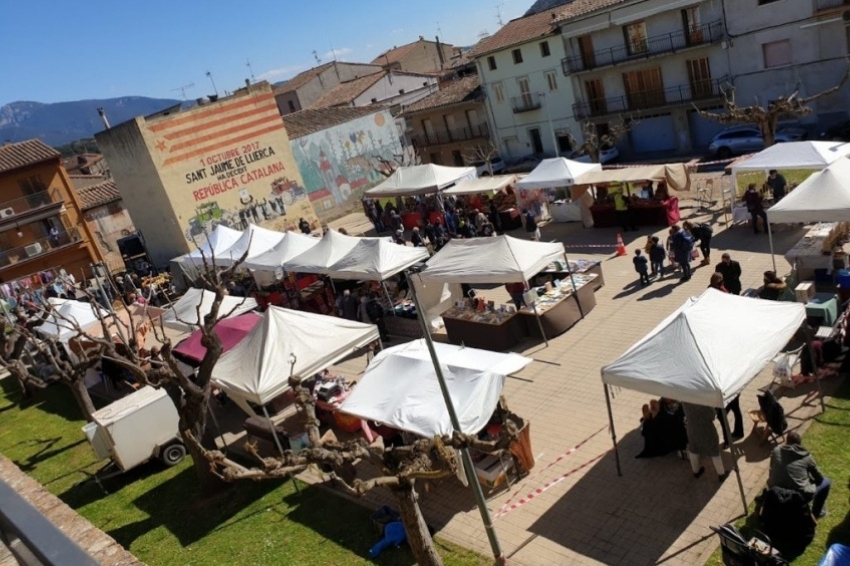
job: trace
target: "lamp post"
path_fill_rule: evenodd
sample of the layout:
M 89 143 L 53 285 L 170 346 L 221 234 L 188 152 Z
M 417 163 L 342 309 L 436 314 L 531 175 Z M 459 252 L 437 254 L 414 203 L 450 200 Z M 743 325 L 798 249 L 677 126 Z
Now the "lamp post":
M 445 404 L 451 420 L 453 429 L 458 432 L 462 432 L 458 417 L 448 390 L 447 386 L 434 345 L 428 324 L 424 317 L 424 312 L 421 306 L 416 288 L 412 281 L 412 274 L 418 274 L 424 268 L 424 264 L 418 264 L 408 269 L 405 274 L 409 281 L 413 299 L 419 321 L 422 327 L 423 337 L 426 343 Z M 462 463 L 467 480 L 472 490 L 480 513 L 496 564 L 505 564 L 506 560 L 494 528 L 491 516 L 468 449 L 465 447 L 460 449 Z
M 551 115 L 548 99 L 545 95 L 547 94 L 542 92 L 538 95 L 543 98 L 545 104 L 548 122 L 552 138 L 553 143 L 553 147 L 556 157 L 560 157 L 559 149 Z

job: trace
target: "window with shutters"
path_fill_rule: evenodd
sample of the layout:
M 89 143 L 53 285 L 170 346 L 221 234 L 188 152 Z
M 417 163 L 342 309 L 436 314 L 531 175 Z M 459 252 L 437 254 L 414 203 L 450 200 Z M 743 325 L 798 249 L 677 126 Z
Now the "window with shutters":
M 549 92 L 558 90 L 557 79 L 556 72 L 545 72 L 545 76 L 547 81 Z
M 703 98 L 713 95 L 709 58 L 702 58 L 700 59 L 690 60 L 686 61 L 688 75 L 691 92 L 693 98 Z
M 540 45 L 541 57 L 546 57 L 550 56 L 550 48 L 548 42 L 549 41 L 544 41 L 539 44 Z
M 503 87 L 501 83 L 495 83 L 492 85 L 493 95 L 497 103 L 502 103 L 504 100 L 504 94 Z
M 637 109 L 654 107 L 663 105 L 665 102 L 661 72 L 661 68 L 654 68 L 645 70 L 623 73 L 623 79 L 628 103 L 630 109 Z
M 765 68 L 785 66 L 792 64 L 792 55 L 790 38 L 784 40 L 766 43 L 762 45 L 764 64 Z
M 647 32 L 645 22 L 637 22 L 628 25 L 623 28 L 628 51 L 630 55 L 645 53 L 648 49 L 647 40 Z
M 522 54 L 520 49 L 514 49 L 512 52 L 513 61 L 515 64 L 519 64 L 523 62 L 523 59 Z

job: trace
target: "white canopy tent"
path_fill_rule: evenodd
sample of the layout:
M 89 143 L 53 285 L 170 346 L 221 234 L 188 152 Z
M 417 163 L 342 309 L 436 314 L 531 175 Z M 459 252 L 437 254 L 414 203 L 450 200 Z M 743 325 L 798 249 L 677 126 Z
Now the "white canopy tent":
M 545 189 L 572 186 L 583 175 L 591 171 L 601 171 L 602 167 L 597 163 L 587 163 L 570 160 L 562 157 L 543 159 L 526 177 L 516 183 L 516 189 Z
M 218 267 L 227 267 L 232 265 L 247 253 L 246 259 L 262 254 L 276 245 L 283 239 L 284 233 L 271 230 L 250 224 L 237 241 L 223 252 L 220 257 L 216 256 L 215 265 Z
M 318 244 L 306 251 L 292 258 L 287 262 L 286 269 L 293 272 L 329 275 L 333 265 L 340 261 L 354 249 L 361 240 L 383 240 L 390 242 L 389 238 L 363 238 L 346 235 L 330 228 L 321 239 Z
M 85 303 L 80 301 L 55 298 L 51 298 L 47 300 L 53 309 L 40 326 L 36 327 L 36 331 L 40 334 L 47 337 L 56 338 L 65 343 L 77 334 L 77 326 L 84 331 L 88 328 L 99 323 L 100 318 L 105 318 L 111 314 L 94 303 Z
M 186 332 L 191 332 L 197 329 L 199 324 L 203 324 L 203 319 L 211 310 L 216 295 L 211 291 L 195 288 L 191 288 L 165 311 L 161 319 L 164 326 L 171 329 Z M 255 309 L 258 305 L 254 298 L 247 298 L 231 296 L 224 296 L 219 309 L 219 317 L 223 318 L 227 315 L 233 317 Z
M 363 376 L 341 407 L 341 411 L 364 419 L 377 421 L 389 426 L 425 437 L 453 434 L 453 427 L 425 341 L 422 339 L 383 350 L 372 360 Z M 434 343 L 453 404 L 457 411 L 462 433 L 476 434 L 485 427 L 496 408 L 507 375 L 517 372 L 532 362 L 532 359 L 512 353 L 506 354 L 448 344 Z
M 787 344 L 806 320 L 805 307 L 799 303 L 768 301 L 728 294 L 709 288 L 700 296 L 691 298 L 617 359 L 601 369 L 618 468 L 620 467 L 610 401 L 609 388 L 616 385 L 650 395 L 669 398 L 693 404 L 722 408 L 738 395 Z M 745 508 L 746 503 L 737 463 L 735 468 Z M 728 422 L 721 420 L 728 435 Z
M 291 310 L 272 306 L 264 313 L 263 318 L 239 344 L 220 358 L 212 372 L 212 381 L 226 392 L 247 414 L 254 414 L 247 403 L 264 405 L 288 389 L 289 373 L 308 378 L 359 349 L 379 340 L 379 333 L 376 326 L 323 315 Z M 291 367 L 291 357 L 294 353 L 295 363 Z
M 202 258 L 209 260 L 214 256 L 218 258 L 229 248 L 235 244 L 242 237 L 243 232 L 218 224 L 209 235 L 205 243 L 195 250 L 181 257 L 185 261 L 189 261 L 196 264 L 203 264 Z
M 287 270 L 286 264 L 292 259 L 316 246 L 320 240 L 314 237 L 295 232 L 286 232 L 281 240 L 274 246 L 268 250 L 245 261 L 243 267 L 253 272 L 254 277 L 259 285 L 269 285 L 282 275 L 283 271 Z
M 369 198 L 411 196 L 437 193 L 442 190 L 464 179 L 475 179 L 477 175 L 475 167 L 451 167 L 431 164 L 397 168 L 387 179 L 377 186 L 366 191 L 365 196 Z
M 429 256 L 427 249 L 422 247 L 401 246 L 386 239 L 372 238 L 356 238 L 357 242 L 343 257 L 329 266 L 327 274 L 332 278 L 341 279 L 357 279 L 373 281 L 382 281 L 417 263 L 425 261 Z
M 497 176 L 488 176 L 460 181 L 454 186 L 445 190 L 442 194 L 449 195 L 455 195 L 478 194 L 498 191 L 514 183 L 518 179 L 518 175 L 499 175 Z

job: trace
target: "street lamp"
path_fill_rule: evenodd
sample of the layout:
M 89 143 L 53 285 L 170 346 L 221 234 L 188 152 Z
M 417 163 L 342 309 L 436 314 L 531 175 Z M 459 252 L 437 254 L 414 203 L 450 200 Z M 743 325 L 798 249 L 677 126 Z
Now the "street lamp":
M 550 110 L 546 93 L 542 92 L 538 95 L 543 98 L 546 109 L 547 117 L 550 130 L 553 142 L 553 146 L 555 153 L 555 157 L 560 157 L 558 145 L 553 124 Z
M 426 264 L 422 263 L 410 267 L 405 273 L 410 285 L 413 300 L 422 329 L 423 335 L 432 361 L 443 398 L 451 420 L 453 429 L 458 432 L 462 432 L 458 417 L 448 390 L 439 360 L 436 353 L 430 330 L 424 316 L 424 311 L 421 306 L 415 284 L 413 284 L 412 275 L 420 273 Z M 490 513 L 468 449 L 465 447 L 460 449 L 463 468 L 477 504 L 493 554 L 497 564 L 505 564 L 505 558 L 495 531 Z

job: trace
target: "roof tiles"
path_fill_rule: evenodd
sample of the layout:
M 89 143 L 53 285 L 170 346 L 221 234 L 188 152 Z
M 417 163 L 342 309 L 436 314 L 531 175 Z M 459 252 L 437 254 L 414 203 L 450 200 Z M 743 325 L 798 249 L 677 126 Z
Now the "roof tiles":
M 80 189 L 75 189 L 79 198 L 81 207 L 83 211 L 114 202 L 121 199 L 121 195 L 115 184 L 114 180 L 109 180 Z
M 37 139 L 32 139 L 26 141 L 8 144 L 0 146 L 0 173 L 10 171 L 24 167 L 59 158 L 61 153 Z
M 340 84 L 329 91 L 311 105 L 310 108 L 330 107 L 335 106 L 349 105 L 361 94 L 381 79 L 387 75 L 387 71 L 381 71 L 349 81 Z
M 346 122 L 382 111 L 383 107 L 376 106 L 354 107 L 338 107 L 312 108 L 288 114 L 282 117 L 290 139 L 296 139 Z
M 480 82 L 478 75 L 471 75 L 442 85 L 439 91 L 433 93 L 413 103 L 405 108 L 405 113 L 413 113 L 459 103 L 477 100 L 481 97 Z

